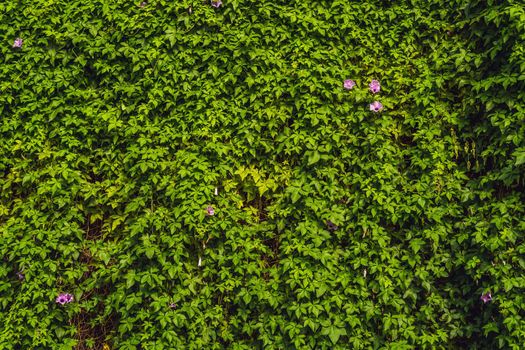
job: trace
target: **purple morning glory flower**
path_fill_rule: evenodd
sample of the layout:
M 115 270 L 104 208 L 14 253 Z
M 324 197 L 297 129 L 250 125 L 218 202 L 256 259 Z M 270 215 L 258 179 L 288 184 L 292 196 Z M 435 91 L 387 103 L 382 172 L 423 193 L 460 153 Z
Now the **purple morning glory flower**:
M 369 88 L 372 93 L 378 93 L 380 90 L 380 85 L 379 81 L 375 80 L 372 80 L 370 84 L 369 83 Z
M 178 306 L 176 304 L 172 302 L 172 303 L 169 304 L 169 307 L 172 309 L 174 309 Z
M 23 44 L 23 40 L 20 38 L 16 38 L 13 44 L 13 48 L 21 48 Z
M 328 230 L 333 231 L 337 230 L 338 228 L 338 226 L 334 224 L 334 223 L 329 220 L 326 223 L 327 227 L 328 225 Z
M 16 273 L 17 276 L 19 280 L 23 280 L 25 279 L 25 275 L 20 271 Z
M 370 110 L 376 112 L 378 112 L 382 110 L 383 109 L 383 105 L 380 102 L 376 101 L 371 104 L 370 105 Z
M 484 303 L 486 303 L 492 300 L 491 292 L 487 292 L 487 293 L 482 294 L 480 298 Z
M 348 90 L 351 90 L 356 84 L 354 80 L 348 79 L 344 81 L 344 88 Z
M 62 305 L 69 303 L 73 301 L 73 297 L 71 294 L 67 293 L 60 293 L 60 295 L 56 298 L 56 302 Z
M 215 214 L 214 210 L 212 206 L 208 206 L 206 209 L 207 213 L 207 215 L 212 216 Z
M 222 1 L 220 0 L 211 0 L 211 5 L 216 8 L 218 8 L 222 5 Z
M 146 6 L 147 4 L 148 3 L 144 1 L 140 3 L 139 6 L 140 7 L 142 8 Z

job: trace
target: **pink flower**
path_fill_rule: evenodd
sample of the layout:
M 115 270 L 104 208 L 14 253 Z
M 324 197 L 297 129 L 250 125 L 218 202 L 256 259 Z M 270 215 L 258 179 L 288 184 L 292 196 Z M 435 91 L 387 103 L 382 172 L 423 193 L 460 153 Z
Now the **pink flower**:
M 73 301 L 73 297 L 71 294 L 67 293 L 62 293 L 56 298 L 56 302 L 62 305 L 69 303 Z
M 208 216 L 213 216 L 215 214 L 214 210 L 212 206 L 207 206 L 206 211 Z
M 23 40 L 20 38 L 16 38 L 13 44 L 13 48 L 21 48 L 23 44 Z
M 482 294 L 480 298 L 484 303 L 486 303 L 492 300 L 491 292 L 487 292 L 487 293 Z
M 328 230 L 331 231 L 336 231 L 338 228 L 338 226 L 331 221 L 329 219 L 326 223 L 327 227 L 328 225 Z
M 370 105 L 370 110 L 376 112 L 378 112 L 382 110 L 383 109 L 383 105 L 380 102 L 376 101 L 371 104 Z
M 222 5 L 222 1 L 220 0 L 211 0 L 211 5 L 216 8 L 218 8 Z
M 350 90 L 356 85 L 355 81 L 348 79 L 344 81 L 344 88 L 348 90 Z
M 369 83 L 369 88 L 372 93 L 378 93 L 380 90 L 380 85 L 379 81 L 375 80 L 372 80 L 370 84 Z

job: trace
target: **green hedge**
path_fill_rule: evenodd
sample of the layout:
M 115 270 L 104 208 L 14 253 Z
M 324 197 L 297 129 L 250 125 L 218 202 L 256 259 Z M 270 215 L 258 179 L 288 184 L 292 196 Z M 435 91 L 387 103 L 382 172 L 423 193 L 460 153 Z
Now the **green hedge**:
M 525 11 L 520 1 L 348 1 L 272 1 L 224 0 L 222 4 L 195 0 L 134 2 L 121 0 L 78 1 L 22 0 L 0 3 L 0 299 L 0 349 L 522 349 L 525 339 Z M 373 94 L 367 85 L 374 79 L 381 83 L 380 92 Z M 343 88 L 346 78 L 357 82 L 351 90 Z M 380 112 L 370 111 L 374 100 L 383 104 Z M 492 300 L 483 303 L 479 296 L 491 292 Z M 71 293 L 72 301 L 57 299 L 63 293 Z

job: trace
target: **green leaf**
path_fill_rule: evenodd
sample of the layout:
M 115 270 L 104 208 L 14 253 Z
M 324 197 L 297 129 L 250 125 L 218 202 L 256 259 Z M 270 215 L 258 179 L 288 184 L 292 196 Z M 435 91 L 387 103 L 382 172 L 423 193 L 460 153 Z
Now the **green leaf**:
M 319 152 L 317 151 L 313 151 L 309 157 L 308 160 L 308 165 L 311 165 L 317 163 L 320 159 L 321 158 Z
M 339 328 L 335 326 L 330 326 L 328 329 L 328 335 L 330 339 L 334 345 L 337 343 L 341 336 L 344 336 L 348 334 L 344 328 Z
M 518 151 L 514 152 L 514 157 L 516 157 L 515 165 L 517 166 L 525 163 L 525 151 Z

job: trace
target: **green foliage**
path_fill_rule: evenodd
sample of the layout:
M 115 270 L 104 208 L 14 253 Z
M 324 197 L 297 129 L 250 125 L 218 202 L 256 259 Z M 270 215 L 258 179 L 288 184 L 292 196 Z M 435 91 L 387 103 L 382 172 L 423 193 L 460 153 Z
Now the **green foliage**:
M 497 349 L 521 349 L 525 341 L 525 240 L 525 11 L 518 1 L 281 1 L 265 2 L 226 0 L 216 9 L 207 1 L 150 0 L 144 7 L 126 0 L 96 1 L 24 0 L 0 3 L 0 250 L 0 349 L 153 349 Z M 60 292 L 74 294 L 74 302 L 60 306 L 54 301 Z M 381 81 L 381 92 L 374 96 L 367 88 L 371 78 Z M 377 99 L 386 107 L 379 113 L 370 112 L 368 105 Z M 343 79 L 354 79 L 358 85 L 351 90 L 343 89 Z M 483 305 L 481 293 L 491 292 L 494 300 Z M 22 48 L 12 47 L 16 37 L 24 39 Z M 215 215 L 206 215 L 207 205 L 214 207 Z

